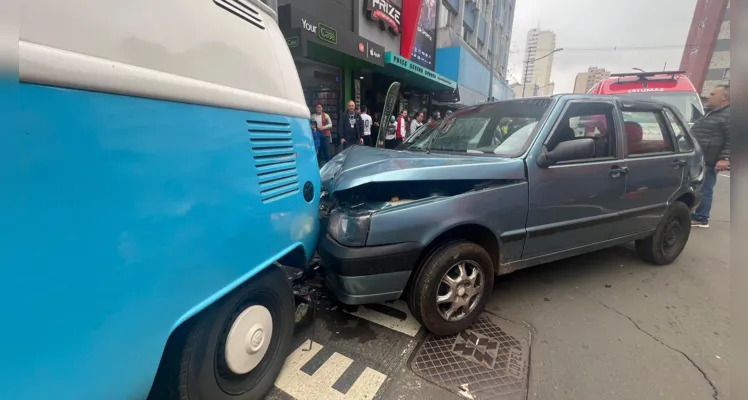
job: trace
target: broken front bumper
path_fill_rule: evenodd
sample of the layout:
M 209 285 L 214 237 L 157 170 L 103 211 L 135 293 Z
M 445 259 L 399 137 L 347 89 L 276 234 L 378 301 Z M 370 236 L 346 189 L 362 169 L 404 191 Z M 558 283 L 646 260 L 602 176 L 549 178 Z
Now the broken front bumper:
M 355 305 L 379 302 L 398 299 L 405 289 L 411 274 L 417 263 L 423 247 L 420 243 L 410 242 L 378 246 L 362 247 L 350 247 L 344 246 L 335 241 L 330 235 L 324 234 L 320 239 L 318 251 L 321 258 L 328 289 L 333 292 L 340 301 L 346 304 Z

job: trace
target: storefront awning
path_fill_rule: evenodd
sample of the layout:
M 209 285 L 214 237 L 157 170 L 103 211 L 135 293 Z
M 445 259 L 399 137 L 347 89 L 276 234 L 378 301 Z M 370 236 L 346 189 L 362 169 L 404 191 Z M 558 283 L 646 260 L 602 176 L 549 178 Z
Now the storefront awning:
M 384 68 L 382 72 L 400 80 L 404 83 L 420 88 L 433 92 L 454 91 L 457 87 L 457 83 L 445 77 L 423 67 L 392 52 L 385 52 Z

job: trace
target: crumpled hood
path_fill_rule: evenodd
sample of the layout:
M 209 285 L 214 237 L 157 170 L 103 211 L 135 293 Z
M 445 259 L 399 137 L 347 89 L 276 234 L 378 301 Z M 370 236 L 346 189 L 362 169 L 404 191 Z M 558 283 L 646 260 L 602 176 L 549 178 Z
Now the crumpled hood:
M 468 154 L 462 155 L 403 151 L 361 146 L 352 146 L 334 157 L 320 170 L 323 189 L 331 193 L 348 189 L 368 183 L 377 182 L 466 179 L 477 180 L 491 180 L 500 179 L 525 180 L 524 162 L 520 159 L 516 159 Z

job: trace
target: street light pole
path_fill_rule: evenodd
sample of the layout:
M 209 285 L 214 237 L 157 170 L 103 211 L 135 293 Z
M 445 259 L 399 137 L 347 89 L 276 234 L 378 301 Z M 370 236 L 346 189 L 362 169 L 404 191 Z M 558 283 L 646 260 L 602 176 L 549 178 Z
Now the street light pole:
M 491 45 L 491 54 L 489 62 L 489 70 L 490 74 L 489 79 L 489 85 L 488 96 L 487 101 L 491 101 L 493 97 L 493 86 L 495 62 L 496 42 L 498 41 L 497 36 L 496 28 L 497 18 L 493 17 L 495 15 L 492 10 L 492 17 L 491 37 L 489 38 Z
M 529 60 L 525 60 L 524 62 L 525 64 L 525 68 L 523 72 L 523 76 L 522 97 L 526 96 L 525 95 L 525 91 L 527 80 L 527 71 L 529 68 L 529 64 L 537 61 L 547 57 L 555 53 L 563 50 L 563 48 L 557 48 L 542 57 L 540 57 L 535 59 L 531 61 Z

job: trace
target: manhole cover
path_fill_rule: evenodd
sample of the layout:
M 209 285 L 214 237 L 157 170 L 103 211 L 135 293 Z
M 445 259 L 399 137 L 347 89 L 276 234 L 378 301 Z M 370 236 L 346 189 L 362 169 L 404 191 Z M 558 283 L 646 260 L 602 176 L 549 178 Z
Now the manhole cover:
M 462 396 L 474 399 L 499 399 L 504 400 L 525 399 L 527 394 L 531 333 L 524 326 L 484 313 L 470 328 L 456 335 L 450 336 L 442 336 L 428 335 L 411 358 L 410 366 L 415 374 L 437 385 Z

